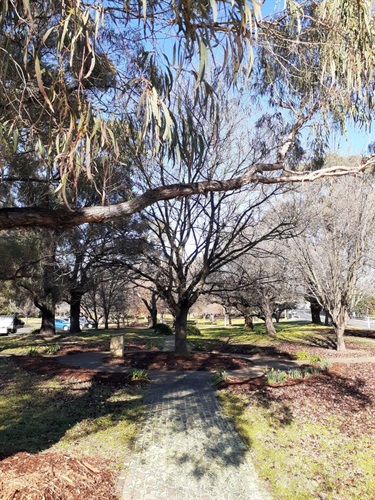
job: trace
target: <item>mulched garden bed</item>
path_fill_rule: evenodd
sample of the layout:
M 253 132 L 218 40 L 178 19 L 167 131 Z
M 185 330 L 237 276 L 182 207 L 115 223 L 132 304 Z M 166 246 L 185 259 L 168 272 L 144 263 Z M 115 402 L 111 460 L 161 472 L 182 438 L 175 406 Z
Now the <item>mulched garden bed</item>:
M 220 349 L 221 352 L 236 354 L 256 355 L 265 356 L 273 356 L 277 359 L 283 358 L 291 360 L 296 359 L 294 355 L 284 350 L 284 346 L 280 345 L 280 349 L 272 346 L 257 346 L 249 344 L 229 344 L 227 345 L 223 345 Z
M 248 360 L 216 353 L 191 353 L 188 357 L 178 356 L 168 352 L 133 352 L 131 353 L 125 353 L 125 359 L 120 361 L 113 360 L 112 362 L 116 364 L 120 364 L 130 369 L 131 368 L 166 371 L 173 370 L 204 371 L 233 370 L 241 369 L 253 366 L 252 362 Z M 111 362 L 110 357 L 107 361 Z
M 99 458 L 88 457 L 79 459 L 62 453 L 53 453 L 47 452 L 34 455 L 22 452 L 0 461 L 0 495 L 1 499 L 24 500 L 55 500 L 60 499 L 79 500 L 83 499 L 88 500 L 106 499 L 111 500 L 118 498 L 115 493 L 115 474 L 111 471 L 109 462 Z
M 291 359 L 295 359 L 295 353 L 303 351 L 311 355 L 316 355 L 327 358 L 346 358 L 363 357 L 370 356 L 374 355 L 371 349 L 367 349 L 366 347 L 358 348 L 358 344 L 354 344 L 350 342 L 346 341 L 347 350 L 343 351 L 338 351 L 333 347 L 322 347 L 310 345 L 304 345 L 298 344 L 298 345 L 283 343 L 275 342 L 277 345 L 277 350 L 282 351 L 286 354 L 287 353 L 290 355 Z
M 232 379 L 231 383 L 222 383 L 221 387 L 238 394 L 247 394 L 250 398 L 250 402 L 254 400 L 268 408 L 274 403 L 279 403 L 288 414 L 289 418 L 298 417 L 309 423 L 322 423 L 333 414 L 337 417 L 338 425 L 343 433 L 360 436 L 366 432 L 375 432 L 375 363 L 360 363 L 353 365 L 341 363 L 335 363 L 330 371 L 326 374 L 314 375 L 306 379 L 290 379 L 282 383 L 269 385 L 265 376 L 252 380 L 238 380 Z M 281 420 L 286 416 L 280 415 Z
M 105 383 L 115 385 L 134 385 L 134 383 L 129 380 L 126 373 L 106 373 L 93 370 L 70 367 L 65 366 L 53 359 L 40 356 L 31 357 L 21 356 L 15 356 L 11 359 L 24 370 L 33 373 L 46 376 L 50 378 L 57 376 L 63 380 L 69 382 L 78 382 L 83 383 L 88 382 Z

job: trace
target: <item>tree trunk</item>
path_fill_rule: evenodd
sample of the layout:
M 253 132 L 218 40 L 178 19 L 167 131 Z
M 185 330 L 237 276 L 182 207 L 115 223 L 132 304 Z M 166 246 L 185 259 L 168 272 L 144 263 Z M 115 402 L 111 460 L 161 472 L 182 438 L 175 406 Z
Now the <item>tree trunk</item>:
M 346 349 L 346 347 L 344 337 L 345 329 L 345 325 L 341 325 L 343 326 L 335 326 L 334 329 L 336 337 L 337 351 L 345 351 Z
M 157 321 L 157 309 L 151 311 L 151 320 L 153 330 L 155 327 L 156 329 Z
M 55 333 L 55 312 L 54 308 L 50 308 L 45 306 L 40 306 L 39 308 L 41 312 L 42 315 L 41 322 L 40 334 L 47 335 L 54 335 Z
M 188 346 L 187 341 L 187 321 L 189 306 L 185 301 L 184 303 L 180 304 L 178 310 L 175 315 L 175 354 L 182 356 L 188 356 L 189 354 Z
M 272 313 L 273 313 L 270 301 L 268 298 L 264 298 L 262 302 L 262 311 L 264 315 L 264 318 L 266 330 L 267 335 L 274 337 L 276 336 L 276 332 L 275 328 L 273 324 L 273 320 Z
M 329 326 L 330 324 L 330 316 L 328 312 L 326 310 L 325 313 L 325 319 L 324 324 L 325 326 Z
M 157 324 L 157 304 L 158 296 L 154 291 L 152 294 L 150 304 L 146 299 L 142 298 L 142 299 L 150 315 L 149 320 L 149 324 L 152 329 L 155 329 Z
M 310 300 L 310 306 L 312 321 L 313 324 L 321 325 L 322 324 L 320 314 L 321 314 L 322 308 L 318 302 L 314 300 Z
M 252 315 L 248 314 L 250 315 L 245 315 L 244 318 L 245 319 L 244 330 L 253 330 L 254 328 L 253 319 Z
M 346 307 L 341 306 L 337 314 L 332 315 L 334 331 L 336 336 L 337 351 L 345 351 L 346 347 L 344 337 L 346 323 L 347 317 Z
M 81 331 L 79 319 L 80 319 L 81 304 L 82 294 L 72 291 L 70 299 L 70 333 L 80 333 Z

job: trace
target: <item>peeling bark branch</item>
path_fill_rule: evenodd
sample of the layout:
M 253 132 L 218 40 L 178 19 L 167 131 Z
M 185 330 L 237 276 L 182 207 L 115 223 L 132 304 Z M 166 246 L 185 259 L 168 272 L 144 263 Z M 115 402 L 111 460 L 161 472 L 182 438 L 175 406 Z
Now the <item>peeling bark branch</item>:
M 34 207 L 12 208 L 0 208 L 0 230 L 6 230 L 20 228 L 40 227 L 54 229 L 58 228 L 65 229 L 88 223 L 104 223 L 114 220 L 128 217 L 159 201 L 188 196 L 206 194 L 210 192 L 221 192 L 238 190 L 252 184 L 277 184 L 309 182 L 325 177 L 334 177 L 357 174 L 374 165 L 375 161 L 375 156 L 371 156 L 362 164 L 355 167 L 339 166 L 331 167 L 315 171 L 295 172 L 287 172 L 280 163 L 255 165 L 250 168 L 244 175 L 228 180 L 213 180 L 182 184 L 174 184 L 150 189 L 133 199 L 116 205 L 87 207 L 76 211 L 72 211 L 66 208 L 48 209 Z M 283 172 L 278 176 L 265 176 L 265 172 L 279 171 Z

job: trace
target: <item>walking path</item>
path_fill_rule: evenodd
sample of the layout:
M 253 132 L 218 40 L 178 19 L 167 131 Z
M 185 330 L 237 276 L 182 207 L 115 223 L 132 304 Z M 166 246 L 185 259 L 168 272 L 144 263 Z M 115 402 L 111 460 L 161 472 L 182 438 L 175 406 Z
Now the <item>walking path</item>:
M 122 500 L 267 500 L 272 498 L 258 478 L 251 460 L 251 454 L 228 418 L 222 413 L 215 396 L 215 390 L 209 385 L 210 372 L 164 372 L 148 371 L 152 381 L 146 401 L 145 419 L 130 462 L 125 464 L 118 483 L 118 496 Z M 69 365 L 106 371 L 127 371 L 124 367 L 107 365 L 104 360 L 108 353 L 92 352 L 58 357 L 59 361 Z M 251 359 L 256 366 L 228 373 L 237 376 L 245 376 L 256 377 L 262 375 L 267 366 L 277 369 L 289 369 L 305 362 L 293 361 L 255 355 L 257 356 L 243 356 Z M 375 361 L 375 358 L 344 358 L 341 362 L 364 362 Z M 174 350 L 174 337 L 166 339 L 163 351 Z
M 119 487 L 121 500 L 181 500 L 267 500 L 271 498 L 258 479 L 246 447 L 228 418 L 223 415 L 217 403 L 214 391 L 209 384 L 210 374 L 203 372 L 153 372 L 151 389 L 147 399 L 146 419 L 135 446 L 135 452 L 132 459 L 120 480 Z

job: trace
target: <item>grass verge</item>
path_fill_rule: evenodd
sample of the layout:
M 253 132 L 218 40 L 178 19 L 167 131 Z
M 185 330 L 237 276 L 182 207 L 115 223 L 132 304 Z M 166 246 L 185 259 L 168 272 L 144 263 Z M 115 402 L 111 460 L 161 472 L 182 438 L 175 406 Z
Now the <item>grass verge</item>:
M 375 458 L 374 433 L 353 434 L 342 431 L 346 424 L 345 417 L 336 415 L 334 412 L 325 414 L 324 421 L 315 421 L 304 416 L 298 416 L 298 412 L 283 401 L 270 401 L 251 394 L 239 395 L 221 392 L 220 399 L 226 414 L 230 416 L 242 436 L 249 445 L 255 465 L 261 478 L 269 483 L 275 498 L 282 500 L 321 498 L 328 500 L 342 500 L 355 499 L 370 500 L 375 498 Z

